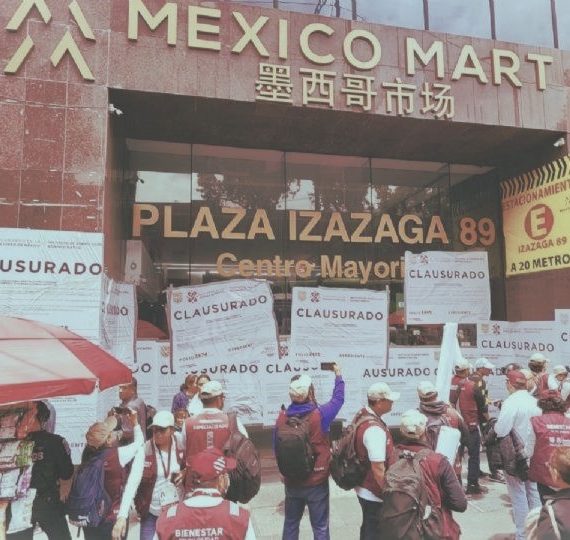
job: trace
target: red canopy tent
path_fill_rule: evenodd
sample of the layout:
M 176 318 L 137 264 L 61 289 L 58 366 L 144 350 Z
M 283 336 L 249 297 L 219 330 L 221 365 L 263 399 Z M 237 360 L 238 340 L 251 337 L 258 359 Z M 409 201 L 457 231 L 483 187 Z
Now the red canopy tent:
M 0 405 L 66 395 L 91 394 L 97 385 L 102 390 L 113 386 L 130 382 L 132 378 L 131 370 L 111 355 L 93 343 L 63 328 L 43 323 L 22 319 L 0 316 Z

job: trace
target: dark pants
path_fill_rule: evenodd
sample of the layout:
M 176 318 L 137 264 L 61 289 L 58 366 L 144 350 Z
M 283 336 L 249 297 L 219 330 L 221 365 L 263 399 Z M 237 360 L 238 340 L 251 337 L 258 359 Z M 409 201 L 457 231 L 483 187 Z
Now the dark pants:
M 33 524 L 38 524 L 46 535 L 49 540 L 71 540 L 68 524 L 65 515 L 64 505 L 58 500 L 53 502 L 51 498 L 44 500 L 36 500 L 33 507 L 32 518 Z M 11 540 L 32 540 L 34 528 L 30 528 L 20 532 L 6 536 Z
M 480 472 L 480 457 L 481 435 L 478 427 L 469 427 L 468 456 L 468 466 L 467 481 L 468 485 L 478 484 Z
M 545 503 L 546 497 L 548 497 L 556 493 L 556 491 L 550 487 L 544 484 L 538 483 L 537 482 L 537 487 L 541 503 L 544 505 Z
M 96 527 L 85 527 L 81 530 L 83 530 L 85 540 L 112 540 L 112 530 L 115 522 L 105 522 Z
M 362 524 L 360 528 L 360 540 L 376 540 L 380 537 L 379 516 L 382 505 L 382 503 L 371 501 L 358 497 L 359 502 L 362 510 Z
M 313 532 L 314 540 L 330 540 L 329 519 L 329 487 L 328 482 L 312 487 L 297 487 L 285 486 L 285 518 L 283 530 L 282 540 L 298 540 L 299 536 L 299 527 L 306 505 L 308 508 L 310 521 Z

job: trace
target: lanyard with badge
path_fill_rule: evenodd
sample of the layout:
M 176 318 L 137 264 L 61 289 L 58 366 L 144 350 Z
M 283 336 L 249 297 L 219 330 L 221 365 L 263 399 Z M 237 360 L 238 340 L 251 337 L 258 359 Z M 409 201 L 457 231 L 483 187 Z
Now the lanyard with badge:
M 162 507 L 170 505 L 179 501 L 179 497 L 178 490 L 175 485 L 171 481 L 170 476 L 172 452 L 172 439 L 171 439 L 168 451 L 167 465 L 166 466 L 163 457 L 163 452 L 155 446 L 154 442 L 152 443 L 159 456 L 165 480 L 161 485 L 159 496 L 160 506 Z

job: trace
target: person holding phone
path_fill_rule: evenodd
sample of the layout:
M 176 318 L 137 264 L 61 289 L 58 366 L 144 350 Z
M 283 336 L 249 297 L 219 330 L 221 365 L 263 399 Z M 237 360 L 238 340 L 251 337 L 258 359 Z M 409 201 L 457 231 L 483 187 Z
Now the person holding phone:
M 100 525 L 83 527 L 84 539 L 89 540 L 109 540 L 113 538 L 124 538 L 126 533 L 121 537 L 114 535 L 114 528 L 119 512 L 123 490 L 125 485 L 127 465 L 132 461 L 139 448 L 144 445 L 144 438 L 136 410 L 131 410 L 128 418 L 133 428 L 133 442 L 125 446 L 118 447 L 116 432 L 117 419 L 116 415 L 110 415 L 102 422 L 97 422 L 90 426 L 85 436 L 87 444 L 82 454 L 81 464 L 86 465 L 93 459 L 100 458 L 104 460 L 104 488 L 110 500 L 110 508 Z
M 146 406 L 143 400 L 137 396 L 137 380 L 133 376 L 131 382 L 119 386 L 119 398 L 121 401 L 120 405 L 113 408 L 108 415 L 117 415 L 119 423 L 117 428 L 121 430 L 120 444 L 128 444 L 134 441 L 134 427 L 130 419 L 131 418 L 130 411 L 134 409 L 137 413 L 138 422 L 142 425 L 143 436 L 146 440 L 146 419 L 147 417 Z
M 285 519 L 282 536 L 283 540 L 297 540 L 299 536 L 299 526 L 306 505 L 309 510 L 313 535 L 316 540 L 330 540 L 329 517 L 329 486 L 328 481 L 331 456 L 328 435 L 332 423 L 338 414 L 344 402 L 345 384 L 342 378 L 340 366 L 335 363 L 321 363 L 321 369 L 332 369 L 335 375 L 335 382 L 331 400 L 321 405 L 317 404 L 313 385 L 310 377 L 306 374 L 293 376 L 289 388 L 291 403 L 286 410 L 282 410 L 277 420 L 274 432 L 274 449 L 278 461 L 283 458 L 279 453 L 279 447 L 276 443 L 280 429 L 288 423 L 292 417 L 297 417 L 301 422 L 306 417 L 308 425 L 308 437 L 314 457 L 314 468 L 305 479 L 300 479 L 284 477 L 285 489 Z
M 156 523 L 163 507 L 177 503 L 179 499 L 177 486 L 181 485 L 183 477 L 184 458 L 182 450 L 178 446 L 174 435 L 175 425 L 174 415 L 169 411 L 163 410 L 156 413 L 151 424 L 152 438 L 139 448 L 134 458 L 122 498 L 117 520 L 113 530 L 113 540 L 122 540 L 126 532 L 129 510 L 133 501 L 141 519 L 140 528 L 140 540 L 152 540 L 155 534 Z

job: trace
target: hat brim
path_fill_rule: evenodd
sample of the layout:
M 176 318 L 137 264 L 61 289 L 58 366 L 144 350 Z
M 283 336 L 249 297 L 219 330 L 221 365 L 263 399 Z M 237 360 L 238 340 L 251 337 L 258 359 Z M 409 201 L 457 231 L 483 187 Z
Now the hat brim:
M 164 425 L 164 423 L 153 423 L 155 422 L 151 423 L 149 427 L 153 427 L 166 428 L 170 427 L 174 428 L 176 426 L 173 424 L 168 424 Z
M 204 399 L 211 399 L 226 395 L 222 392 L 213 394 L 209 393 L 203 393 L 199 394 L 199 399 L 203 400 Z

